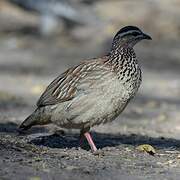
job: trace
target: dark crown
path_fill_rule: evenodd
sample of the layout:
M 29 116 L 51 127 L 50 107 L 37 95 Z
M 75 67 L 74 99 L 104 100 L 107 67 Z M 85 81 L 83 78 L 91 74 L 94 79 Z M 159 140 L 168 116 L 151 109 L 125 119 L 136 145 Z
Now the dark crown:
M 138 27 L 132 26 L 126 26 L 124 27 L 118 31 L 114 38 L 119 37 L 123 37 L 129 35 L 134 35 L 134 36 L 142 34 L 142 32 Z
M 129 31 L 134 31 L 132 30 L 142 32 L 138 27 L 134 26 L 126 26 L 122 28 L 119 30 L 119 33 L 123 33 Z

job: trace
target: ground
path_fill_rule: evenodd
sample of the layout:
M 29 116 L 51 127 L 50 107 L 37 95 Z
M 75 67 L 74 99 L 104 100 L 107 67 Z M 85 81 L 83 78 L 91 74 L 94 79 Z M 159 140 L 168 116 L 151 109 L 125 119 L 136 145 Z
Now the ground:
M 102 152 L 98 155 L 92 154 L 88 146 L 81 148 L 78 145 L 78 139 L 79 135 L 77 131 L 69 131 L 65 130 L 65 134 L 62 134 L 60 129 L 54 125 L 40 126 L 33 128 L 24 134 L 18 134 L 17 129 L 18 125 L 36 108 L 35 104 L 42 91 L 57 75 L 61 73 L 69 67 L 85 59 L 99 56 L 106 53 L 108 47 L 107 43 L 79 42 L 73 42 L 69 40 L 56 41 L 47 39 L 41 39 L 40 37 L 18 36 L 11 34 L 1 38 L 0 49 L 0 155 L 0 177 L 4 180 L 15 179 L 22 180 L 26 179 L 30 180 L 73 179 L 102 179 L 106 180 L 111 179 L 133 180 L 146 179 L 169 179 L 178 180 L 180 173 L 180 121 L 179 117 L 180 99 L 180 82 L 179 77 L 180 59 L 179 44 L 175 41 L 159 41 L 143 42 L 135 47 L 137 55 L 143 71 L 143 83 L 137 95 L 122 114 L 112 123 L 96 127 L 91 130 L 94 139 L 97 146 Z M 144 152 L 139 152 L 136 147 L 142 144 L 150 144 L 155 148 L 156 152 L 154 156 Z

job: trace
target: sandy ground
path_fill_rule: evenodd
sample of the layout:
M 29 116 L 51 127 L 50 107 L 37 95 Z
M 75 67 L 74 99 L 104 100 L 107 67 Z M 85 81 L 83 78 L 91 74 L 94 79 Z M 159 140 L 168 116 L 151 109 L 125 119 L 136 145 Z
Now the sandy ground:
M 180 101 L 180 82 L 179 78 L 180 60 L 180 44 L 174 41 L 146 42 L 137 45 L 136 51 L 143 69 L 143 83 L 137 96 L 129 105 L 126 109 L 114 122 L 92 129 L 92 134 L 96 143 L 97 147 L 101 149 L 101 154 L 96 156 L 91 153 L 87 145 L 83 148 L 78 148 L 78 132 L 74 131 L 65 131 L 65 135 L 61 134 L 58 128 L 52 125 L 41 127 L 35 127 L 23 135 L 18 134 L 16 130 L 18 125 L 29 115 L 35 107 L 35 104 L 42 91 L 51 80 L 67 68 L 77 63 L 83 59 L 99 56 L 104 53 L 107 45 L 79 42 L 64 41 L 56 43 L 52 40 L 44 40 L 40 38 L 33 37 L 19 37 L 10 35 L 5 38 L 1 38 L 0 49 L 0 155 L 0 179 L 5 180 L 27 180 L 86 179 L 102 179 L 106 180 L 111 179 L 133 180 L 148 179 L 169 179 L 178 180 L 180 175 L 180 121 L 179 117 Z M 141 144 L 152 144 L 156 150 L 156 154 L 154 156 L 137 151 L 136 147 Z

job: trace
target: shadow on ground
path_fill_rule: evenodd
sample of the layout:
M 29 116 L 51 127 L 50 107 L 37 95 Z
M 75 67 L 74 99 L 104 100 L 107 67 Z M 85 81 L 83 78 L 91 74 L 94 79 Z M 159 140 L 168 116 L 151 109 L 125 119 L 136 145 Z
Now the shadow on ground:
M 63 135 L 56 133 L 51 135 L 47 135 L 47 134 L 43 135 L 43 132 L 47 132 L 44 127 L 35 127 L 30 130 L 25 134 L 19 134 L 17 131 L 18 125 L 14 123 L 10 122 L 8 123 L 1 123 L 0 126 L 0 133 L 3 133 L 10 134 L 14 133 L 14 136 L 26 137 L 25 138 L 31 134 L 31 137 L 28 142 L 35 145 L 40 146 L 44 146 L 52 148 L 69 148 L 78 147 L 79 145 L 78 141 L 79 139 L 79 134 L 77 133 L 68 133 L 64 135 Z M 136 146 L 140 144 L 150 144 L 157 147 L 157 148 L 162 149 L 171 148 L 180 149 L 180 140 L 169 138 L 160 137 L 156 138 L 137 134 L 126 135 L 122 134 L 109 134 L 94 132 L 92 132 L 92 135 L 97 146 L 97 147 L 101 149 L 105 147 L 114 147 L 122 144 Z M 40 133 L 39 137 L 37 134 Z
M 93 132 L 93 136 L 96 144 L 98 148 L 111 147 L 117 146 L 121 144 L 131 145 L 136 146 L 140 144 L 150 144 L 155 146 L 159 148 L 160 149 L 169 148 L 173 148 L 180 149 L 180 140 L 175 140 L 177 139 L 158 137 L 160 138 L 155 138 L 147 136 L 137 135 L 139 134 L 126 135 L 120 134 L 116 135 Z M 46 146 L 52 148 L 68 148 L 77 147 L 78 145 L 78 139 L 79 135 L 77 134 L 68 134 L 64 136 L 56 135 L 58 134 L 52 134 L 54 135 L 45 136 L 41 136 L 34 139 L 29 142 L 39 146 Z

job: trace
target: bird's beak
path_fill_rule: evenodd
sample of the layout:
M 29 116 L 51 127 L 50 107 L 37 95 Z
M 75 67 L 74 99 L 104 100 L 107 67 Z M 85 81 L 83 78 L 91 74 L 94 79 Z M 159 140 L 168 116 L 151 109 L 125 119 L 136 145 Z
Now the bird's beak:
M 143 34 L 143 39 L 152 40 L 152 38 L 148 35 L 144 33 Z

